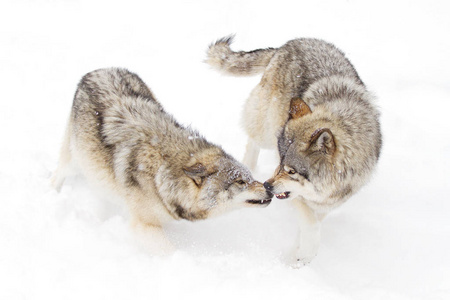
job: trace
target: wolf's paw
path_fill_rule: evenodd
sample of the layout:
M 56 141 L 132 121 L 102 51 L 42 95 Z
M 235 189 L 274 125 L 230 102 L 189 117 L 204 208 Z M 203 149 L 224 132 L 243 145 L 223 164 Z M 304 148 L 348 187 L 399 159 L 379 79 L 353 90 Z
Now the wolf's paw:
M 307 257 L 297 258 L 295 263 L 293 264 L 292 265 L 293 268 L 297 269 L 301 268 L 310 264 L 312 260 L 317 256 L 315 255 L 313 256 Z
M 50 187 L 57 191 L 59 193 L 64 182 L 64 178 L 61 178 L 55 171 L 54 174 L 51 175 L 50 180 Z
M 298 268 L 308 265 L 317 255 L 319 247 L 319 243 L 313 243 L 305 245 L 306 244 L 302 244 L 297 248 L 296 249 L 295 254 L 294 256 L 296 260 L 294 265 Z
M 290 254 L 287 259 L 287 262 L 292 268 L 297 269 L 301 268 L 310 264 L 313 259 L 317 256 L 317 249 L 308 249 L 310 251 L 305 251 L 306 249 L 301 249 L 301 247 L 295 247 Z

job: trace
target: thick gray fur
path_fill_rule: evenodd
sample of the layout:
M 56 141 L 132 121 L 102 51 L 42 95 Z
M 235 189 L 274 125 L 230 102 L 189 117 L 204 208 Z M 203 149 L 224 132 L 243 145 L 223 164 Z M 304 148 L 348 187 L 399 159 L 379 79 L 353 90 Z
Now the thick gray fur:
M 253 169 L 256 165 L 260 148 L 278 148 L 280 163 L 273 177 L 266 182 L 265 186 L 281 198 L 292 198 L 297 203 L 303 220 L 309 220 L 304 227 L 317 227 L 317 221 L 332 209 L 342 204 L 369 180 L 379 158 L 382 142 L 378 110 L 374 103 L 372 94 L 368 90 L 353 66 L 341 50 L 331 44 L 319 39 L 300 38 L 289 41 L 279 48 L 259 49 L 247 52 L 230 50 L 231 39 L 222 39 L 209 47 L 206 62 L 222 72 L 233 75 L 252 75 L 258 73 L 263 73 L 261 80 L 251 93 L 245 104 L 242 116 L 242 124 L 249 137 L 244 163 Z M 308 262 L 317 251 L 317 246 L 308 246 L 306 250 L 298 250 L 299 261 Z
M 70 166 L 74 165 L 91 181 L 108 188 L 124 198 L 128 205 L 134 222 L 146 226 L 159 227 L 171 220 L 178 219 L 196 220 L 203 219 L 240 207 L 253 206 L 267 206 L 272 196 L 260 183 L 254 180 L 248 169 L 231 157 L 220 147 L 209 142 L 196 131 L 181 125 L 164 109 L 141 79 L 135 74 L 123 69 L 110 68 L 90 72 L 83 77 L 76 92 L 61 152 L 59 166 L 53 177 L 53 184 L 57 189 L 61 188 Z

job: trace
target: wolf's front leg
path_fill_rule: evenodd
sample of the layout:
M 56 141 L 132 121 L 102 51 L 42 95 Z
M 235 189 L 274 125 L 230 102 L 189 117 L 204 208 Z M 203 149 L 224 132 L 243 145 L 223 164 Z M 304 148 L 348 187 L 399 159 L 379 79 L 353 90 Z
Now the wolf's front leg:
M 296 262 L 295 263 L 295 267 L 301 267 L 311 262 L 313 258 L 317 255 L 320 243 L 321 217 L 317 216 L 317 214 L 300 199 L 295 199 L 294 201 L 295 205 L 298 209 L 300 220 L 300 226 L 296 244 L 295 255 Z
M 258 146 L 254 140 L 249 137 L 248 142 L 246 147 L 246 151 L 244 155 L 243 162 L 243 164 L 247 166 L 250 170 L 254 171 L 256 167 L 260 150 L 260 147 Z
M 147 224 L 135 219 L 132 222 L 132 226 L 136 235 L 137 239 L 137 243 L 148 253 L 154 255 L 161 256 L 168 255 L 174 252 L 175 248 L 165 234 L 162 227 L 158 225 Z

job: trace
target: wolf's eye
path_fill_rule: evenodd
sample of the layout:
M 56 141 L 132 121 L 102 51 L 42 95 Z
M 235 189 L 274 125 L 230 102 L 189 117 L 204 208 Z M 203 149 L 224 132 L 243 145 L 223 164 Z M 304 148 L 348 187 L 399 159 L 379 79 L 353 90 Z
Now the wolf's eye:
M 240 185 L 244 185 L 245 183 L 245 181 L 241 180 L 237 180 L 236 183 Z
M 284 170 L 289 174 L 291 175 L 296 174 L 296 171 L 292 168 L 285 166 L 284 165 Z

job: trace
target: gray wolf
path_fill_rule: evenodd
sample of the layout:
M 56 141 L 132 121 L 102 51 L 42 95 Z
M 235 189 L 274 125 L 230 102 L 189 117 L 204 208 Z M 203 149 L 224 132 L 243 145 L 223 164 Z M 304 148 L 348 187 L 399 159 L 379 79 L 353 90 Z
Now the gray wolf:
M 182 126 L 169 114 L 163 108 L 143 81 L 136 75 L 124 69 L 109 68 L 94 71 L 85 75 L 80 82 L 76 92 L 61 151 L 59 164 L 52 178 L 52 185 L 59 190 L 74 164 L 88 180 L 105 187 L 124 198 L 131 213 L 133 224 L 139 227 L 158 230 L 169 221 L 182 219 L 193 221 L 204 219 L 241 207 L 264 207 L 269 204 L 273 195 L 263 187 L 262 183 L 255 181 L 247 168 L 225 152 L 222 148 L 209 142 L 196 131 Z
M 242 122 L 249 138 L 244 163 L 252 169 L 256 166 L 259 148 L 278 148 L 280 163 L 273 177 L 265 182 L 265 187 L 280 199 L 294 199 L 295 204 L 299 209 L 301 226 L 296 257 L 300 263 L 308 263 L 317 254 L 320 235 L 320 222 L 328 212 L 342 204 L 368 181 L 379 158 L 382 141 L 379 120 L 379 113 L 373 102 L 373 97 L 344 53 L 333 45 L 321 40 L 304 38 L 292 40 L 279 48 L 258 49 L 250 52 L 236 52 L 230 49 L 232 38 L 227 37 L 219 40 L 209 47 L 206 63 L 227 74 L 236 75 L 250 75 L 263 73 L 261 80 L 251 93 L 245 105 L 242 116 Z

